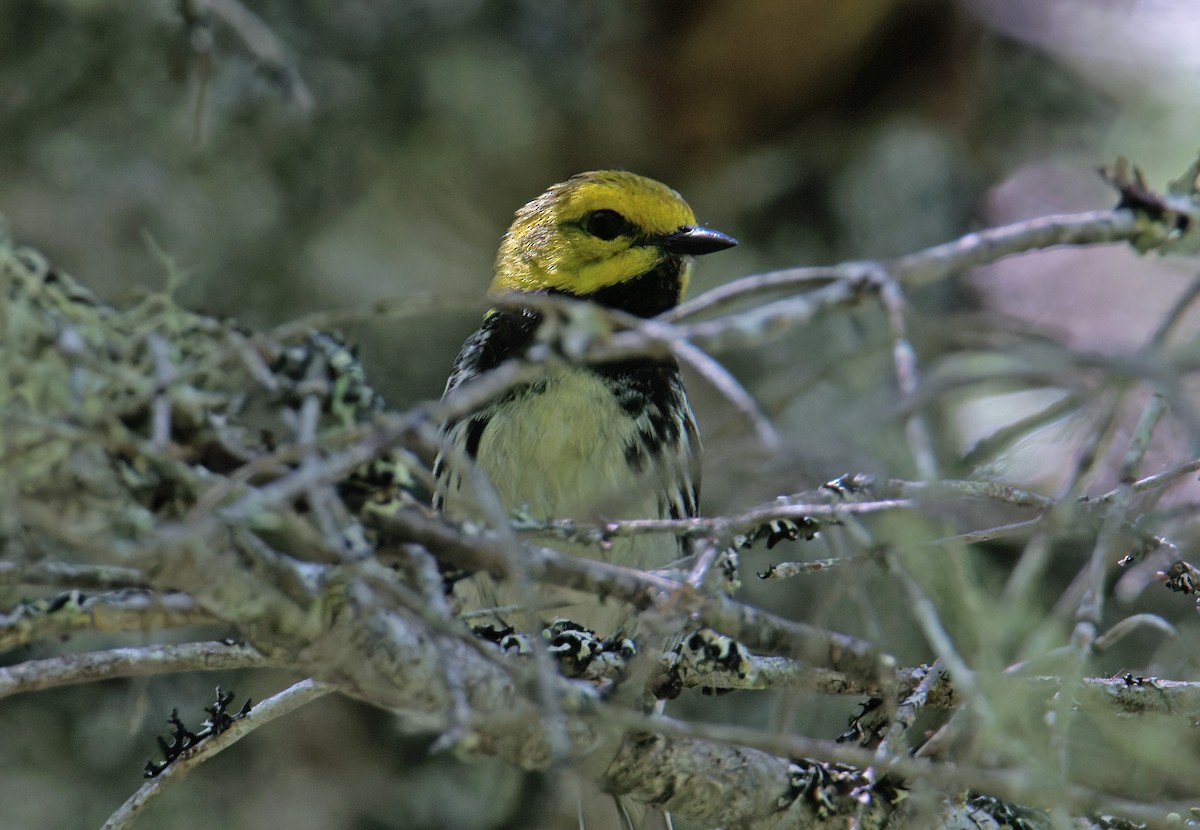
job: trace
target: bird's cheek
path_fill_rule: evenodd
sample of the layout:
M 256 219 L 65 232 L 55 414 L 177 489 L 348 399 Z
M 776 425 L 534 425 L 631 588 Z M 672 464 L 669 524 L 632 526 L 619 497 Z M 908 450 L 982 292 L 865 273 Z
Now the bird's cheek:
M 645 247 L 633 247 L 614 255 L 592 261 L 581 268 L 581 283 L 584 288 L 583 293 L 589 293 L 604 287 L 621 283 L 652 270 L 660 261 L 660 254 L 656 249 Z

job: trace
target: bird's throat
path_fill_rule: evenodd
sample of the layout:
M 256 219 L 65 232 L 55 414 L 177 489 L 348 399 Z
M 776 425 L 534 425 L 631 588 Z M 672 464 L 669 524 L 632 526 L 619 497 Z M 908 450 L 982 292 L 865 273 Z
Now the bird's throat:
M 578 299 L 586 300 L 643 318 L 654 317 L 677 305 L 682 294 L 685 265 L 681 258 L 669 257 L 650 272 L 582 296 L 560 292 L 555 292 Z M 508 359 L 522 356 L 533 342 L 542 320 L 542 313 L 530 309 L 505 308 L 495 310 L 486 317 L 481 330 L 468 348 L 472 371 L 488 371 Z M 674 360 L 645 358 L 593 369 L 602 372 L 629 368 L 626 364 L 651 367 L 676 365 Z
M 580 297 L 606 307 L 621 311 L 643 318 L 651 318 L 671 309 L 679 303 L 683 291 L 684 262 L 681 258 L 672 256 L 665 259 L 651 271 L 628 280 L 595 291 Z

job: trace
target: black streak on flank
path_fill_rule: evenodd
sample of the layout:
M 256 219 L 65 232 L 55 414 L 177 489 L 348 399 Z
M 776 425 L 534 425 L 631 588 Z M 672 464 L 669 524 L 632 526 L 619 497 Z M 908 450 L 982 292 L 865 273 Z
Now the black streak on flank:
M 488 424 L 490 419 L 483 415 L 476 415 L 467 423 L 466 432 L 465 451 L 468 457 L 476 459 L 478 450 L 485 429 Z
M 636 440 L 626 444 L 624 451 L 624 459 L 629 467 L 636 472 L 640 472 L 644 469 L 646 462 L 645 450 L 641 442 Z
M 455 367 L 456 371 L 462 371 L 470 378 L 495 368 L 508 359 L 523 355 L 532 343 L 542 319 L 541 313 L 526 309 L 501 309 L 487 316 L 481 328 L 465 345 Z

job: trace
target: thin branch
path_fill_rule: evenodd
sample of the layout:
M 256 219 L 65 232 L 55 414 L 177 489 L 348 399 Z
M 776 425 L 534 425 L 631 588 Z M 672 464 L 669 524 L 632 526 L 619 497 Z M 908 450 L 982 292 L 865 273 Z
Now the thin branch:
M 930 482 L 912 482 L 893 478 L 887 485 L 888 491 L 896 497 L 911 500 L 918 500 L 926 504 L 946 503 L 951 499 L 980 498 L 1016 507 L 1049 510 L 1055 506 L 1055 499 L 1024 488 L 992 480 L 942 480 Z
M 1200 275 L 1197 275 L 1175 302 L 1156 328 L 1146 344 L 1145 351 L 1154 352 L 1162 349 L 1194 303 L 1200 299 Z
M 810 289 L 824 286 L 833 281 L 858 280 L 875 275 L 880 267 L 874 263 L 862 263 L 846 263 L 841 265 L 792 268 L 748 276 L 723 284 L 679 305 L 662 315 L 662 319 L 673 322 L 701 315 L 741 301 L 772 293 L 792 292 L 797 289 Z
M 1075 705 L 1090 708 L 1094 714 L 1105 713 L 1124 716 L 1150 714 L 1167 716 L 1189 724 L 1200 718 L 1200 682 L 1171 680 L 1126 673 L 1109 678 L 1085 678 L 1076 693 Z M 881 686 L 866 684 L 845 674 L 811 666 L 790 658 L 754 655 L 749 658 L 750 668 L 743 674 L 731 670 L 689 671 L 680 677 L 683 687 L 722 690 L 788 690 L 835 696 L 878 696 Z M 905 667 L 897 670 L 889 684 L 901 698 L 913 694 L 920 686 L 925 689 L 920 705 L 938 709 L 949 709 L 962 703 L 962 695 L 947 672 L 930 672 L 929 667 Z M 1063 678 L 1057 676 L 1029 674 L 1030 662 L 1012 666 L 1006 673 L 1025 675 L 1031 700 L 1050 702 L 1064 690 Z M 1109 631 L 1115 636 L 1127 634 L 1131 628 L 1153 627 L 1165 634 L 1172 633 L 1159 624 L 1141 618 Z M 1062 658 L 1061 653 L 1036 662 L 1049 668 Z M 654 682 L 661 685 L 670 664 L 664 657 L 663 672 Z
M 0 585 L 46 586 L 89 591 L 106 591 L 126 589 L 148 589 L 150 585 L 144 574 L 135 569 L 117 566 L 80 564 L 48 560 L 28 563 L 0 561 Z
M 574 542 L 587 542 L 603 547 L 611 538 L 656 534 L 665 534 L 689 537 L 706 537 L 725 540 L 775 521 L 800 521 L 806 519 L 823 519 L 833 524 L 841 517 L 913 509 L 918 503 L 910 498 L 867 499 L 860 501 L 819 501 L 832 498 L 827 492 L 814 491 L 783 497 L 734 515 L 707 518 L 701 517 L 682 519 L 634 519 L 612 520 L 600 523 L 587 523 L 569 519 L 555 519 L 546 521 L 514 520 L 516 529 L 529 534 L 550 536 Z
M 1089 650 L 1101 619 L 1107 567 L 1121 557 L 1115 556 L 1133 493 L 1133 483 L 1155 428 L 1166 411 L 1166 403 L 1161 395 L 1154 395 L 1147 404 L 1133 432 L 1119 472 L 1120 484 L 1112 498 L 1106 501 L 1104 509 L 1104 520 L 1089 563 L 1089 576 L 1083 597 L 1077 611 L 1077 625 L 1073 640 L 1081 650 Z
M 899 581 L 908 593 L 911 610 L 927 640 L 965 698 L 981 712 L 986 712 L 977 682 L 975 673 L 955 647 L 953 639 L 943 625 L 935 605 L 916 580 L 905 570 L 896 557 L 889 557 L 891 572 L 899 577 Z
M 1070 636 L 1070 650 L 1060 669 L 1066 689 L 1072 689 L 1083 680 L 1088 662 L 1094 654 L 1098 628 L 1102 620 L 1108 568 L 1120 558 L 1116 555 L 1132 498 L 1132 484 L 1154 430 L 1165 411 L 1163 396 L 1155 395 L 1144 409 L 1132 436 L 1121 466 L 1117 494 L 1103 507 L 1103 519 L 1090 556 L 1082 574 L 1083 591 L 1075 612 L 1075 625 Z M 1065 772 L 1068 762 L 1068 730 L 1077 719 L 1070 694 L 1063 694 L 1055 701 L 1051 740 L 1059 752 L 1059 764 Z
M 185 594 L 132 591 L 89 595 L 71 592 L 48 599 L 20 604 L 6 613 L 0 613 L 0 653 L 35 642 L 60 638 L 78 631 L 94 631 L 112 633 L 162 630 L 194 625 L 212 625 L 220 621 Z
M 1190 461 L 1145 477 L 1133 483 L 1132 488 L 1135 493 L 1149 492 L 1155 489 L 1169 485 L 1200 470 L 1200 458 Z M 1115 491 L 1102 495 L 1098 500 L 1107 501 L 1114 497 Z
M 764 449 L 773 450 L 778 449 L 782 442 L 780 437 L 753 397 L 729 371 L 711 356 L 685 342 L 678 342 L 674 348 L 680 360 L 688 364 L 731 404 L 753 429 L 758 440 Z
M 1147 628 L 1156 630 L 1169 637 L 1177 636 L 1178 632 L 1176 628 L 1158 614 L 1141 613 L 1125 617 L 1114 624 L 1104 633 L 1096 637 L 1093 646 L 1096 653 L 1102 653 L 1131 634 Z
M 691 317 L 762 295 L 830 283 L 861 283 L 875 281 L 881 272 L 889 273 L 908 289 L 916 288 L 972 267 L 990 263 L 1008 256 L 1063 245 L 1083 245 L 1127 241 L 1141 233 L 1135 214 L 1127 209 L 1048 216 L 1019 222 L 966 235 L 955 241 L 931 247 L 889 262 L 849 262 L 834 266 L 788 269 L 745 277 L 709 291 L 681 305 L 663 318 L 674 321 Z
M 185 7 L 189 17 L 198 17 L 210 14 L 226 25 L 241 42 L 250 55 L 281 82 L 291 104 L 299 113 L 307 115 L 312 111 L 314 104 L 313 96 L 301 77 L 297 66 L 288 56 L 281 40 L 261 18 L 237 0 L 186 0 Z
M 889 269 L 896 279 L 911 290 L 972 267 L 990 263 L 1011 255 L 1028 253 L 1062 245 L 1091 245 L 1132 240 L 1142 232 L 1138 218 L 1133 211 L 1123 209 L 1045 216 L 968 234 L 955 241 L 935 246 L 894 260 Z
M 903 291 L 898 281 L 888 278 L 882 282 L 879 297 L 887 318 L 892 342 L 893 367 L 903 406 L 907 405 L 916 396 L 919 386 L 919 374 L 916 354 L 907 333 L 906 304 Z M 918 477 L 924 480 L 933 480 L 939 477 L 939 465 L 928 424 L 920 408 L 906 406 L 905 429 L 911 454 L 915 463 Z
M 892 722 L 875 752 L 882 763 L 891 755 L 900 755 L 906 752 L 904 735 L 913 724 L 918 713 L 928 704 L 933 688 L 944 682 L 942 660 L 938 660 L 924 669 L 924 675 L 914 689 L 905 694 L 893 717 Z
M 308 678 L 263 701 L 223 731 L 206 739 L 172 761 L 160 775 L 148 781 L 108 818 L 100 830 L 127 830 L 152 799 L 183 780 L 195 768 L 229 747 L 256 729 L 290 713 L 300 707 L 335 691 L 334 687 Z
M 1086 402 L 1084 396 L 1073 392 L 1065 395 L 1049 405 L 1024 417 L 1000 427 L 990 434 L 979 439 L 960 460 L 961 465 L 968 469 L 974 469 L 1013 447 L 1021 438 L 1061 419 L 1080 409 Z
M 175 645 L 159 645 L 131 648 L 121 648 L 62 656 L 20 663 L 0 669 L 0 698 L 22 693 L 117 678 L 162 674 L 187 671 L 203 671 L 287 666 L 283 660 L 269 660 L 251 646 L 220 641 Z

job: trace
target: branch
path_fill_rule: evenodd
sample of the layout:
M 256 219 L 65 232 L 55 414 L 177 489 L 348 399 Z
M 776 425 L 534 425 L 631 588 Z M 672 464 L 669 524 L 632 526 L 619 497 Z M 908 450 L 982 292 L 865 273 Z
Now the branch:
M 144 575 L 133 569 L 115 566 L 79 564 L 55 561 L 43 561 L 34 563 L 0 562 L 0 585 L 48 586 L 83 591 L 108 591 L 126 589 L 146 589 L 150 587 Z
M 334 691 L 332 687 L 308 679 L 295 684 L 254 707 L 243 717 L 236 720 L 226 729 L 207 738 L 171 762 L 162 773 L 147 782 L 110 816 L 101 830 L 123 830 L 129 827 L 151 800 L 182 780 L 197 767 L 260 727 Z
M 580 558 L 545 548 L 529 548 L 522 566 L 532 579 L 626 602 L 638 611 L 656 610 L 664 614 L 682 613 L 695 624 L 712 628 L 764 652 L 786 654 L 875 683 L 895 663 L 861 640 L 794 621 L 787 620 L 724 597 L 704 597 L 684 583 L 600 561 Z M 482 571 L 504 579 L 510 567 L 505 548 L 487 532 L 464 533 L 444 519 L 425 516 L 418 511 L 402 511 L 388 516 L 371 517 L 376 526 L 392 536 L 423 545 L 448 562 L 472 572 Z
M 110 679 L 190 671 L 203 671 L 286 666 L 282 661 L 269 661 L 253 648 L 247 645 L 219 641 L 176 645 L 159 645 L 131 648 L 121 648 L 28 661 L 7 667 L 0 667 L 0 698 L 27 692 Z
M 157 631 L 193 625 L 209 625 L 219 622 L 218 618 L 197 605 L 190 596 L 180 593 L 164 593 L 145 591 L 130 591 L 90 595 L 74 591 L 47 599 L 23 603 L 6 613 L 0 614 L 0 653 L 35 642 L 62 638 L 74 632 L 89 631 L 112 633 Z

